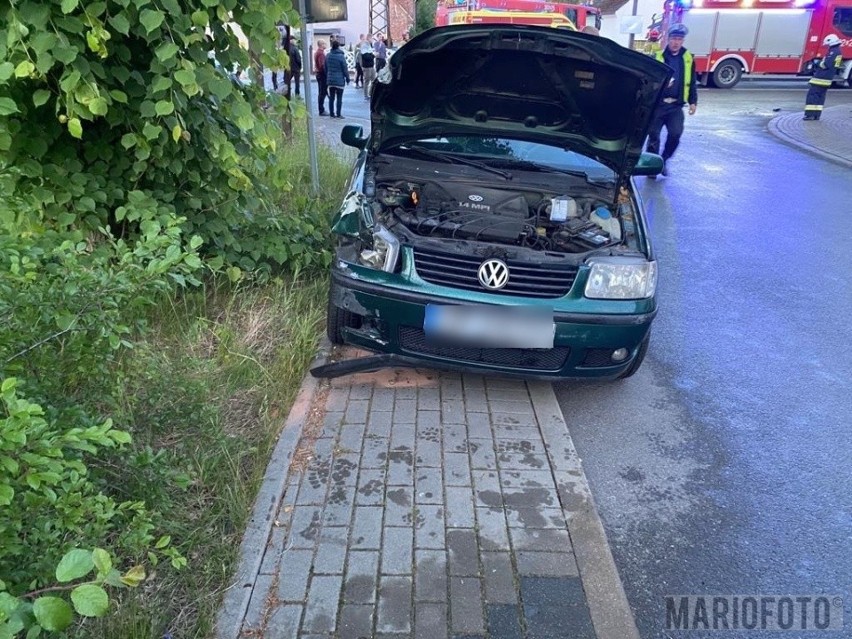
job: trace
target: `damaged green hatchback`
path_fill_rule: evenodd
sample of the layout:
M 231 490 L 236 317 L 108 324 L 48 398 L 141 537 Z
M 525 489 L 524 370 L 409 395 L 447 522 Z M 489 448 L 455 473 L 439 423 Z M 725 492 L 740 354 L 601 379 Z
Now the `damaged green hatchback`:
M 535 378 L 625 378 L 636 372 L 645 356 L 654 315 L 657 269 L 632 176 L 660 173 L 662 158 L 640 152 L 659 94 L 671 75 L 667 66 L 600 37 L 549 28 L 489 25 L 436 28 L 418 35 L 396 53 L 373 86 L 370 137 L 357 126 L 344 127 L 342 141 L 360 150 L 345 200 L 332 226 L 338 237 L 328 307 L 328 335 L 333 343 L 356 345 L 378 355 L 314 368 L 314 375 L 328 377 L 388 366 L 408 365 Z

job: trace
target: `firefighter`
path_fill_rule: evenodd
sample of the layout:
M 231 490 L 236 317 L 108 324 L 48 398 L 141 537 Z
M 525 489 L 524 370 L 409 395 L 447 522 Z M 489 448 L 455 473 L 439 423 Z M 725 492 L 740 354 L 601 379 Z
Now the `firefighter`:
M 808 121 L 819 121 L 823 109 L 827 92 L 830 87 L 837 72 L 842 66 L 843 62 L 841 54 L 841 39 L 835 34 L 828 34 L 823 41 L 823 46 L 829 47 L 827 55 L 819 61 L 815 60 L 813 66 L 813 76 L 809 81 L 809 89 L 807 94 L 803 120 Z
M 673 24 L 668 28 L 666 48 L 656 53 L 655 58 L 669 66 L 675 73 L 663 92 L 650 127 L 647 149 L 650 153 L 659 153 L 661 128 L 666 126 L 667 134 L 662 154 L 664 162 L 662 174 L 669 175 L 668 162 L 677 148 L 684 129 L 684 117 L 683 106 L 688 105 L 688 113 L 693 116 L 697 107 L 697 84 L 693 56 L 682 44 L 689 30 L 684 24 Z

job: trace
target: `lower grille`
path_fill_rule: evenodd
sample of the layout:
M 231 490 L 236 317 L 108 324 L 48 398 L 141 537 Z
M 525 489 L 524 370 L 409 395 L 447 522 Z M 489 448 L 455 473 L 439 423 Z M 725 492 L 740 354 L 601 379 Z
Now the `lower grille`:
M 484 348 L 468 347 L 433 343 L 427 340 L 424 331 L 418 328 L 402 326 L 399 330 L 399 341 L 402 349 L 411 352 L 456 360 L 515 368 L 533 370 L 557 371 L 563 367 L 570 352 L 569 347 L 555 347 L 551 349 Z
M 580 366 L 583 367 L 597 367 L 612 366 L 616 364 L 612 361 L 612 354 L 615 349 L 593 349 L 587 349 L 585 356 Z

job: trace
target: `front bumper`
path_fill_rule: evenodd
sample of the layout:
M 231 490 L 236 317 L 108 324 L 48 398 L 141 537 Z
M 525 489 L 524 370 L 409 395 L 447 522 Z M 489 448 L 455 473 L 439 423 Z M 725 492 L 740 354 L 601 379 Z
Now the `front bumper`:
M 647 311 L 626 314 L 610 313 L 577 312 L 566 309 L 572 301 L 546 300 L 553 306 L 556 330 L 554 349 L 479 348 L 439 345 L 427 341 L 422 329 L 426 305 L 430 303 L 446 304 L 475 302 L 450 290 L 447 296 L 436 290 L 429 291 L 389 286 L 384 282 L 369 281 L 356 271 L 337 265 L 332 271 L 331 304 L 362 317 L 362 326 L 343 330 L 344 341 L 352 345 L 392 357 L 375 360 L 377 367 L 395 365 L 415 366 L 551 380 L 592 378 L 597 379 L 615 379 L 631 365 L 656 313 L 656 308 L 652 300 L 644 302 Z M 615 365 L 609 357 L 613 350 L 626 347 L 630 355 L 623 361 Z

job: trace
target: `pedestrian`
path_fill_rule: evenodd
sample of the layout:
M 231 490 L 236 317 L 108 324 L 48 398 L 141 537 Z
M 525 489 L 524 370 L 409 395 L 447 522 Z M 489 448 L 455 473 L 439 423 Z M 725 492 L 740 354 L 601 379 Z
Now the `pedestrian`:
M 682 45 L 688 30 L 684 24 L 673 24 L 668 30 L 666 48 L 656 53 L 655 58 L 669 66 L 675 74 L 663 91 L 650 126 L 647 148 L 648 152 L 658 154 L 660 150 L 660 138 L 662 127 L 666 126 L 667 134 L 662 154 L 664 162 L 662 174 L 669 175 L 669 161 L 675 153 L 684 130 L 684 117 L 683 106 L 688 105 L 688 113 L 693 116 L 697 108 L 697 85 L 693 55 Z
M 387 43 L 383 34 L 379 34 L 374 48 L 376 59 L 375 69 L 377 74 L 383 69 L 387 62 Z
M 291 43 L 289 51 L 290 67 L 289 71 L 286 75 L 287 85 L 287 95 L 291 96 L 291 79 L 295 84 L 295 96 L 300 97 L 300 89 L 302 66 L 302 58 L 299 49 L 298 42 L 294 39 Z
M 340 47 L 340 43 L 335 38 L 331 45 L 331 51 L 326 59 L 327 80 L 329 95 L 329 109 L 331 118 L 342 118 L 341 112 L 344 87 L 350 82 L 348 67 L 345 55 L 343 51 Z
M 354 63 L 356 75 L 355 78 L 355 87 L 358 88 L 363 86 L 363 77 L 364 79 L 363 69 L 361 65 L 361 46 L 365 39 L 365 35 L 360 33 L 358 44 L 355 49 L 354 56 Z
M 325 41 L 321 40 L 317 42 L 317 50 L 314 54 L 314 74 L 316 75 L 318 87 L 318 112 L 320 116 L 325 115 L 325 101 L 327 94 L 326 57 L 325 51 L 326 45 Z
M 803 120 L 808 121 L 818 121 L 822 113 L 828 89 L 830 88 L 837 73 L 843 67 L 843 61 L 841 53 L 841 39 L 835 34 L 829 34 L 824 39 L 822 45 L 828 47 L 828 51 L 825 57 L 813 63 L 813 76 L 809 81 L 809 89 L 807 94 Z
M 277 46 L 277 50 L 284 50 L 287 46 L 287 26 L 282 22 L 278 22 L 276 25 L 279 35 Z M 278 70 L 274 66 L 271 70 L 271 80 L 274 93 L 278 91 L 278 77 L 277 79 Z M 287 77 L 287 72 L 284 71 L 285 82 Z M 289 96 L 289 90 L 288 92 L 288 98 Z
M 371 38 L 369 35 L 361 46 L 361 63 L 363 71 L 363 81 L 364 99 L 369 101 L 371 86 L 376 77 L 376 71 L 375 67 L 376 59 L 375 53 L 372 45 Z

